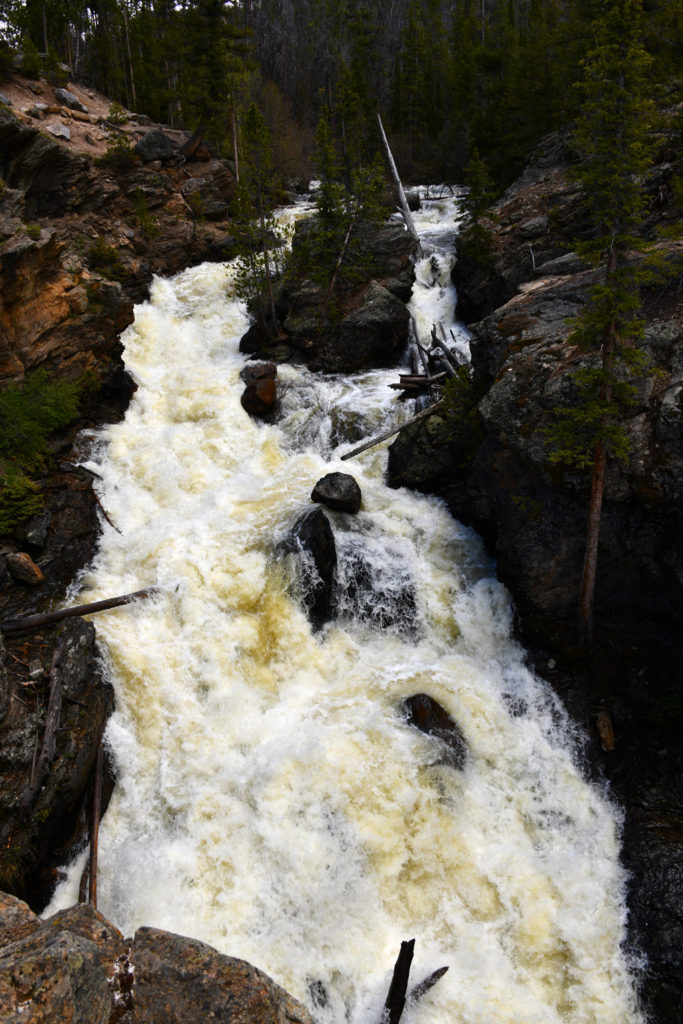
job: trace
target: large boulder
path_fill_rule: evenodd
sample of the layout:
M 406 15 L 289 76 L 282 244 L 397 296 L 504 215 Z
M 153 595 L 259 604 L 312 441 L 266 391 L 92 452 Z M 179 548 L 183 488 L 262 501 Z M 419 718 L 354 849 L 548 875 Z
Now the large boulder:
M 135 151 L 143 163 L 150 163 L 158 160 L 164 162 L 171 160 L 176 156 L 178 148 L 170 138 L 159 129 L 155 128 L 145 134 L 135 145 Z
M 445 709 L 433 698 L 426 694 L 420 693 L 404 699 L 401 703 L 400 709 L 408 724 L 439 740 L 442 747 L 439 762 L 461 770 L 464 765 L 467 755 L 467 745 L 461 730 Z
M 416 243 L 402 226 L 392 223 L 376 225 L 363 223 L 357 226 L 353 241 L 355 276 L 340 284 L 339 279 L 333 296 L 327 286 L 304 277 L 288 283 L 278 291 L 276 298 L 276 314 L 283 329 L 272 332 L 278 337 L 273 341 L 256 325 L 241 339 L 240 350 L 267 358 L 304 360 L 311 369 L 327 372 L 355 372 L 375 367 L 395 365 L 405 350 L 408 339 L 410 318 L 404 303 L 409 298 L 414 277 L 413 257 Z M 315 217 L 297 223 L 293 247 L 296 258 L 297 249 L 305 247 L 318 227 Z
M 315 502 L 322 504 L 331 509 L 355 514 L 360 510 L 361 502 L 361 490 L 355 479 L 349 474 L 334 472 L 326 475 L 317 482 L 311 494 L 311 499 Z
M 122 1018 L 130 1024 L 186 1024 L 190 1021 L 211 1020 L 248 1024 L 314 1024 L 307 1010 L 261 971 L 246 962 L 221 954 L 202 942 L 153 928 L 141 927 L 129 941 L 94 908 L 80 904 L 61 911 L 43 922 L 16 898 L 0 893 L 0 1003 L 4 1020 L 40 1024 L 71 1021 L 81 1024 L 112 1024 Z
M 337 555 L 334 537 L 329 521 L 322 509 L 316 508 L 299 518 L 282 548 L 283 553 L 293 553 L 297 562 L 297 581 L 296 588 L 311 623 L 315 629 L 319 629 L 332 618 L 334 606 L 333 601 L 335 573 L 337 562 Z
M 73 110 L 88 114 L 88 109 L 78 98 L 73 92 L 63 88 L 55 88 L 54 93 L 55 101 L 61 105 Z
M 139 928 L 135 935 L 129 958 L 134 970 L 135 983 L 133 993 L 134 1010 L 133 1021 L 146 1024 L 186 1024 L 190 1021 L 223 1021 L 238 1024 L 313 1024 L 309 1012 L 262 972 L 244 961 L 223 955 L 204 943 L 152 928 Z

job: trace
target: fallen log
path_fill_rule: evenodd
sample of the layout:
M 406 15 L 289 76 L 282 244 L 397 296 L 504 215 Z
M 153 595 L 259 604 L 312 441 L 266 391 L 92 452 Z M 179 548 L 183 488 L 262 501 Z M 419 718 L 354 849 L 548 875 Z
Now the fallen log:
M 408 427 L 421 420 L 437 412 L 443 404 L 442 399 L 399 426 L 388 431 L 377 437 L 372 439 L 348 453 L 341 456 L 342 461 L 347 460 L 377 445 L 383 441 L 399 433 Z
M 415 938 L 402 942 L 399 954 L 395 964 L 391 982 L 381 1017 L 381 1024 L 398 1024 L 405 1005 L 409 974 L 414 952 Z
M 78 606 L 74 606 L 46 613 L 41 613 L 19 618 L 6 620 L 0 624 L 0 630 L 4 633 L 36 628 L 55 623 L 67 618 L 87 615 L 117 607 L 130 603 L 137 599 L 149 597 L 159 592 L 159 587 L 150 587 L 131 593 Z
M 65 648 L 65 641 L 62 637 L 55 648 L 52 659 L 49 680 L 49 697 L 42 746 L 35 771 L 32 770 L 32 783 L 22 799 L 22 806 L 25 810 L 31 807 L 47 775 L 55 753 L 57 732 L 61 710 L 63 685 L 60 668 Z

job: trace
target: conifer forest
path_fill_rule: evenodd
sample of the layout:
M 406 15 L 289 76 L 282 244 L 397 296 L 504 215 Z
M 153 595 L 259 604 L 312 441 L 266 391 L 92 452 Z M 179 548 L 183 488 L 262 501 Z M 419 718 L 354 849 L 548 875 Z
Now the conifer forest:
M 323 122 L 335 143 L 343 171 L 371 162 L 379 147 L 375 116 L 380 112 L 405 180 L 460 180 L 474 153 L 484 161 L 495 187 L 502 188 L 519 172 L 530 149 L 545 133 L 573 122 L 581 103 L 577 85 L 583 77 L 583 63 L 608 4 L 598 0 L 188 0 L 0 0 L 0 23 L 5 47 L 22 48 L 26 60 L 39 59 L 99 89 L 116 101 L 159 122 L 193 131 L 202 123 L 225 156 L 232 156 L 247 109 L 255 102 L 273 137 L 276 169 L 286 181 L 316 173 L 316 131 Z M 643 0 L 641 42 L 649 57 L 648 86 L 651 99 L 664 106 L 676 101 L 683 49 L 683 0 Z

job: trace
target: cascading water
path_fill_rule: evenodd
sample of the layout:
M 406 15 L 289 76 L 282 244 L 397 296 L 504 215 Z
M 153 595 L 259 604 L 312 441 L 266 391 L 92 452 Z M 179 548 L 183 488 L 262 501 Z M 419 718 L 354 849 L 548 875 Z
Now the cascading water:
M 510 599 L 494 578 L 477 537 L 452 520 L 440 501 L 384 486 L 385 445 L 343 464 L 339 456 L 407 412 L 387 386 L 396 370 L 330 378 L 289 365 L 280 367 L 281 416 L 276 426 L 254 422 L 240 407 L 238 343 L 248 320 L 232 294 L 233 268 L 211 263 L 156 282 L 124 339 L 126 364 L 140 385 L 123 423 L 107 428 L 88 454 L 102 476 L 102 501 L 122 533 L 103 522 L 99 555 L 80 585 L 83 601 L 157 585 L 158 597 L 98 618 L 98 632 L 118 703 L 106 733 L 118 784 L 100 830 L 98 907 L 128 934 L 143 923 L 190 935 L 262 968 L 311 1008 L 321 1024 L 376 1024 L 401 940 L 415 936 L 414 981 L 445 964 L 451 969 L 426 998 L 406 1010 L 405 1024 L 555 1024 L 622 1024 L 641 1020 L 623 951 L 625 908 L 614 809 L 576 766 L 576 738 L 558 701 L 525 667 L 523 653 L 510 638 Z M 330 513 L 339 554 L 337 617 L 316 635 L 292 594 L 289 560 L 277 553 L 322 474 L 352 471 L 363 492 L 359 516 Z M 440 230 L 454 232 L 455 201 L 427 204 L 417 223 L 438 250 L 419 264 L 412 311 L 421 334 L 454 310 Z M 461 727 L 469 749 L 463 771 L 442 763 L 438 741 L 412 729 L 398 711 L 403 698 L 422 691 L 440 702 Z M 49 909 L 73 902 L 82 860 L 73 866 Z M 448 322 L 462 351 L 467 338 Z

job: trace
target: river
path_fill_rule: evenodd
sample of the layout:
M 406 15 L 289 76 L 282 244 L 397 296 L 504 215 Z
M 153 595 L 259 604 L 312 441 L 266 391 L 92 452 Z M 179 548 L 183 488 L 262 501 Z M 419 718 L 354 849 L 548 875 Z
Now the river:
M 446 964 L 450 970 L 423 1000 L 406 1010 L 405 1024 L 635 1024 L 641 1020 L 623 947 L 626 915 L 618 814 L 603 791 L 586 781 L 581 769 L 581 743 L 556 696 L 525 667 L 524 653 L 511 637 L 511 603 L 476 535 L 453 520 L 439 500 L 384 486 L 386 443 L 346 463 L 339 456 L 410 413 L 389 388 L 397 369 L 328 378 L 288 364 L 278 368 L 282 411 L 276 424 L 257 423 L 242 411 L 239 342 L 249 322 L 235 295 L 231 265 L 207 264 L 156 281 L 123 338 L 126 364 L 139 386 L 123 421 L 87 439 L 87 463 L 101 475 L 100 498 L 120 533 L 104 522 L 96 561 L 78 582 L 78 600 L 93 600 L 154 585 L 158 596 L 97 618 L 98 636 L 118 704 L 105 734 L 118 782 L 100 831 L 98 908 L 128 935 L 142 923 L 189 935 L 260 967 L 311 1008 L 320 1024 L 377 1024 L 401 940 L 415 937 L 414 982 Z M 331 471 L 352 472 L 362 490 L 360 515 L 329 513 L 339 553 L 337 618 L 315 634 L 293 593 L 293 566 L 280 547 L 299 516 L 312 507 L 310 493 L 318 478 Z M 421 334 L 443 319 L 464 354 L 468 335 L 453 322 L 454 297 L 448 271 L 458 212 L 455 196 L 425 203 L 416 223 L 431 254 L 418 267 L 411 310 Z M 439 701 L 460 726 L 469 750 L 463 771 L 439 762 L 439 742 L 409 727 L 398 710 L 402 698 L 422 691 Z M 71 867 L 48 911 L 74 901 L 85 852 Z M 363 586 L 349 586 L 360 563 L 364 566 Z

